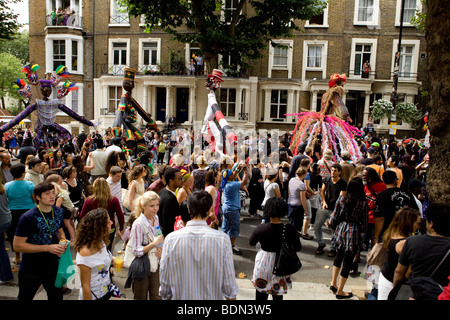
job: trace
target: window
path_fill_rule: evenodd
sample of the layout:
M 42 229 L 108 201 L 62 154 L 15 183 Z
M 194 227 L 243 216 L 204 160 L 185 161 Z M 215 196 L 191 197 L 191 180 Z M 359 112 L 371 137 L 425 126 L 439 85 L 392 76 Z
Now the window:
M 59 34 L 51 34 L 46 36 L 45 40 L 46 66 L 45 73 L 52 73 L 59 65 L 64 65 L 69 73 L 82 74 L 83 70 L 83 58 L 81 53 L 83 52 L 83 40 L 82 36 L 66 35 L 63 37 Z
M 308 21 L 306 21 L 305 26 L 307 28 L 327 28 L 328 26 L 328 8 L 324 8 L 322 13 L 313 17 Z
M 77 41 L 72 40 L 72 71 L 77 71 L 78 69 L 78 48 Z
M 285 115 L 287 112 L 287 101 L 288 91 L 286 90 L 271 90 L 270 114 L 270 119 L 273 121 L 285 121 L 286 117 Z
M 110 46 L 109 69 L 109 73 L 116 75 L 123 74 L 124 68 L 128 67 L 130 56 L 129 47 L 130 43 L 129 39 L 110 39 Z
M 400 80 L 415 80 L 417 76 L 418 63 L 420 40 L 402 40 L 402 44 L 400 49 L 399 68 L 398 72 Z M 392 68 L 392 72 L 396 71 L 395 70 L 395 55 L 398 49 L 398 40 L 394 40 L 393 49 Z
M 158 71 L 158 64 L 160 61 L 160 49 L 161 39 L 139 39 L 139 46 L 140 50 L 139 61 L 139 71 L 146 73 L 147 72 L 151 72 Z
M 316 40 L 312 41 L 303 41 L 303 57 L 302 78 L 303 80 L 310 79 L 318 78 L 325 79 L 326 77 L 327 55 L 328 41 L 319 41 Z
M 228 88 L 222 88 L 221 90 L 221 94 L 220 99 L 221 109 L 225 117 L 232 117 L 234 118 L 236 114 L 236 89 Z
M 404 0 L 403 17 L 403 26 L 414 26 L 411 24 L 411 20 L 415 15 L 417 10 L 418 12 L 422 11 L 422 4 L 420 0 Z M 396 13 L 396 21 L 395 25 L 400 27 L 401 12 L 402 4 L 402 0 L 397 0 Z
M 58 66 L 62 65 L 66 66 L 66 55 L 65 40 L 53 40 L 53 66 L 52 70 L 56 70 Z
M 272 70 L 287 70 L 287 78 L 292 78 L 292 69 L 293 47 L 293 40 L 273 40 L 269 48 L 269 63 L 268 78 L 272 77 Z
M 350 64 L 351 67 L 350 72 L 350 77 L 356 77 L 369 78 L 375 74 L 375 70 L 377 46 L 377 39 L 354 38 L 352 41 L 352 50 Z M 366 66 L 363 65 L 367 62 L 369 63 L 368 73 L 365 72 Z
M 226 0 L 224 1 L 223 12 L 223 18 L 221 19 L 227 23 L 231 23 L 233 16 L 239 4 L 239 0 Z
M 125 10 L 126 8 L 119 5 L 118 0 L 111 0 L 111 6 L 110 21 L 110 25 L 119 26 L 129 26 L 129 16 L 127 12 Z
M 287 68 L 288 66 L 288 48 L 284 47 L 274 47 L 273 62 L 273 66 L 276 67 Z
M 72 110 L 76 113 L 78 113 L 78 90 L 75 90 L 71 92 L 72 94 Z
M 354 19 L 354 25 L 379 25 L 379 0 L 355 0 Z
M 321 68 L 322 66 L 322 51 L 323 47 L 321 46 L 308 46 L 307 66 L 309 68 Z
M 110 86 L 109 89 L 108 105 L 108 109 L 107 112 L 110 113 L 115 113 L 118 105 L 119 105 L 122 94 L 122 87 L 120 86 Z

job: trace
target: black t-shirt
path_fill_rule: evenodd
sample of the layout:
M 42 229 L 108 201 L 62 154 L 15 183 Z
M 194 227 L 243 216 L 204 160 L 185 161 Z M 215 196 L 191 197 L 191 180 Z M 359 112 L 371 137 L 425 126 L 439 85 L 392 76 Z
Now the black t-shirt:
M 36 245 L 41 245 L 58 244 L 59 240 L 56 232 L 63 226 L 63 209 L 53 206 L 54 218 L 53 221 L 52 212 L 43 213 L 47 223 L 44 220 L 41 213 L 37 207 L 30 209 L 21 216 L 17 227 L 15 235 L 19 237 L 25 237 L 27 238 L 26 242 Z M 45 252 L 38 253 L 23 253 L 20 269 L 21 271 L 37 273 L 53 268 L 57 269 L 59 257 L 53 254 Z
M 326 177 L 328 178 L 325 178 L 323 183 L 325 184 L 325 200 L 327 204 L 329 210 L 333 211 L 337 200 L 339 198 L 341 190 L 342 191 L 346 191 L 347 186 L 347 182 L 343 179 L 340 178 L 336 183 L 333 183 L 331 177 Z
M 399 258 L 399 263 L 405 266 L 411 265 L 411 278 L 419 276 L 430 276 L 441 261 L 450 248 L 450 239 L 436 236 L 426 235 L 418 235 L 407 238 Z M 449 282 L 448 278 L 450 274 L 450 257 L 449 255 L 433 276 L 433 279 L 443 286 L 447 286 Z
M 387 228 L 391 222 L 396 212 L 400 209 L 404 207 L 409 207 L 414 209 L 418 209 L 416 202 L 413 195 L 410 192 L 402 190 L 397 187 L 393 187 L 381 192 L 377 196 L 374 214 L 375 219 L 380 217 L 385 218 L 383 227 L 379 237 L 381 237 L 384 232 Z
M 282 237 L 283 224 L 263 223 L 265 224 L 261 224 L 254 230 L 249 239 L 249 244 L 253 246 L 260 242 L 262 250 L 269 252 L 278 252 L 281 248 L 281 235 Z M 289 224 L 286 224 L 286 242 L 292 246 L 295 251 L 300 251 L 302 246 L 297 232 L 293 225 Z

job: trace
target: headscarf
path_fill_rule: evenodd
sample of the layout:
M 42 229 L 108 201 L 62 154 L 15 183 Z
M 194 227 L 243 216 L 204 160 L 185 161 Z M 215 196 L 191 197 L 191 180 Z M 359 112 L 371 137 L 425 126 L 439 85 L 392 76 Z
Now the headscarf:
M 228 181 L 229 178 L 232 173 L 232 171 L 230 169 L 226 169 L 222 171 L 221 190 L 222 189 L 223 190 L 225 186 Z

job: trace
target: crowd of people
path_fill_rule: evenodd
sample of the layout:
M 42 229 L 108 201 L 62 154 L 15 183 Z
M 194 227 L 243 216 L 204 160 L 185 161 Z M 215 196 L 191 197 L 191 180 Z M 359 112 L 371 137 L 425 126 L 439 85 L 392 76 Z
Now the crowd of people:
M 61 139 L 56 135 L 48 135 L 46 143 L 37 150 L 32 145 L 32 136 L 24 138 L 17 153 L 5 145 L 0 149 L 0 255 L 1 261 L 0 280 L 2 284 L 13 280 L 12 267 L 19 267 L 19 299 L 32 300 L 40 285 L 44 286 L 49 299 L 62 299 L 64 288 L 54 288 L 59 256 L 65 251 L 66 245 L 60 245 L 59 240 L 63 239 L 76 249 L 76 263 L 80 270 L 81 287 L 79 299 L 108 299 L 112 293 L 111 271 L 118 260 L 111 252 L 117 235 L 124 242 L 123 250 L 129 245 L 132 256 L 126 286 L 132 288 L 135 299 L 235 299 L 238 293 L 232 256 L 243 254 L 235 243 L 240 234 L 241 212 L 249 198 L 248 214 L 261 218 L 261 223 L 249 238 L 249 244 L 258 248 L 252 280 L 258 300 L 282 299 L 292 285 L 291 276 L 273 275 L 273 267 L 283 239 L 291 244 L 294 251 L 301 251 L 301 239 L 317 242 L 316 255 L 322 255 L 326 246 L 322 231 L 326 227 L 333 231 L 328 256 L 334 258 L 330 288 L 339 300 L 349 298 L 352 294 L 343 290 L 349 274 L 357 272 L 362 252 L 369 252 L 378 242 L 383 243 L 388 253 L 388 258 L 381 272 L 378 299 L 386 299 L 393 287 L 407 277 L 406 270 L 411 266 L 413 276 L 427 275 L 440 260 L 450 244 L 449 206 L 429 205 L 425 184 L 429 157 L 426 148 L 420 148 L 417 142 L 409 144 L 368 135 L 358 140 L 363 157 L 353 162 L 347 152 L 340 153 L 341 162 L 334 161 L 335 155 L 329 150 L 322 150 L 320 140 L 313 149 L 300 142 L 294 156 L 290 147 L 291 137 L 288 131 L 276 141 L 269 136 L 237 148 L 246 155 L 251 154 L 250 146 L 263 149 L 268 158 L 258 158 L 252 163 L 212 151 L 206 144 L 192 146 L 190 154 L 175 146 L 182 141 L 147 129 L 144 136 L 149 151 L 138 156 L 128 152 L 122 138 L 114 137 L 108 129 L 103 136 L 96 131 L 89 135 L 83 131 L 71 141 Z M 444 288 L 449 283 L 450 261 L 445 261 L 436 278 Z M 5 233 L 16 256 L 11 262 L 5 249 Z M 272 162 L 272 153 L 277 153 L 280 162 Z M 289 221 L 283 229 L 285 216 Z M 192 141 L 198 138 L 191 132 Z

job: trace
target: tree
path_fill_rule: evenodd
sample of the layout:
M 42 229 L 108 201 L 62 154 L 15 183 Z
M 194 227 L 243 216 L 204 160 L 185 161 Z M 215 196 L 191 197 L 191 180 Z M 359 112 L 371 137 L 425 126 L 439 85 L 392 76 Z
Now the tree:
M 0 53 L 5 52 L 9 53 L 15 56 L 20 59 L 23 65 L 29 62 L 29 33 L 27 29 L 23 31 L 16 34 L 10 39 L 0 39 Z
M 16 57 L 8 53 L 0 53 L 0 74 L 2 75 L 0 78 L 0 97 L 2 102 L 1 107 L 6 108 L 4 96 L 8 96 L 16 99 L 23 100 L 23 97 L 13 88 L 12 83 L 16 81 L 20 78 L 23 78 L 24 74 L 21 73 L 23 66 L 22 62 Z
M 15 3 L 22 2 L 22 0 L 0 0 L 0 39 L 10 39 L 19 29 L 22 25 L 17 22 L 18 14 L 11 11 L 10 5 Z
M 252 61 L 262 57 L 262 51 L 272 39 L 283 37 L 291 37 L 294 30 L 300 31 L 298 20 L 308 20 L 312 17 L 321 13 L 326 5 L 326 1 L 320 0 L 273 0 L 269 1 L 251 0 L 217 0 L 213 1 L 195 0 L 121 0 L 120 3 L 127 8 L 129 14 L 135 16 L 144 15 L 147 32 L 151 32 L 154 28 L 158 28 L 172 35 L 174 39 L 184 43 L 198 43 L 208 71 L 218 67 L 218 54 L 235 58 L 234 63 L 245 68 Z M 234 4 L 234 10 L 225 8 L 225 2 Z
M 450 170 L 449 166 L 450 160 L 450 133 L 449 126 L 450 78 L 450 65 L 449 61 L 450 55 L 450 0 L 426 0 L 427 10 L 425 21 L 425 29 L 427 45 L 427 52 L 430 95 L 428 125 L 430 132 L 430 165 L 427 171 L 427 191 L 430 201 L 448 204 L 450 203 Z

